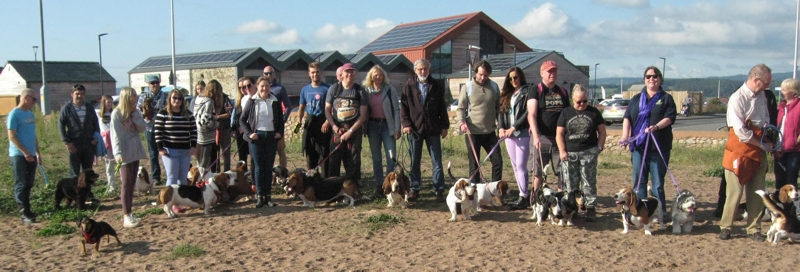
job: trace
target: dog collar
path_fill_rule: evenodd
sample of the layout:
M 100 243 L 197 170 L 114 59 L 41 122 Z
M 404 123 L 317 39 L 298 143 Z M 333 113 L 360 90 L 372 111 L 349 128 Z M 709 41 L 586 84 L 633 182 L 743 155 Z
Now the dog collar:
M 85 231 L 81 230 L 81 232 L 86 242 L 86 243 L 90 244 L 94 244 L 93 240 L 92 242 L 91 239 L 91 238 L 94 233 L 94 231 L 90 233 L 86 233 Z
M 207 185 L 211 186 L 209 182 L 205 180 L 200 180 L 202 181 L 197 182 L 196 186 L 201 189 L 205 189 L 203 188 Z M 218 199 L 218 201 L 222 199 L 222 195 L 220 191 L 212 187 L 212 189 L 215 195 Z

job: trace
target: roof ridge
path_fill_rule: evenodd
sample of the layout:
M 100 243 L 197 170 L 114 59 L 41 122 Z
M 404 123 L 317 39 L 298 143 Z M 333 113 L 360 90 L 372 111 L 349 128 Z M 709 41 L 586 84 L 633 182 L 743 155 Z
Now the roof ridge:
M 424 24 L 437 22 L 451 20 L 451 19 L 462 18 L 466 20 L 467 19 L 475 16 L 482 12 L 480 11 L 477 12 L 469 13 L 438 18 L 421 21 L 414 22 L 403 24 L 398 25 L 394 28 L 398 28 L 411 26 Z

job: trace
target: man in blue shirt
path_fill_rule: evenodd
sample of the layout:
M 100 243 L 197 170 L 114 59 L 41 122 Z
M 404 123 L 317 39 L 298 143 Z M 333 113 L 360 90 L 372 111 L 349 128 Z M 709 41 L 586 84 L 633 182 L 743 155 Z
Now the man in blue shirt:
M 272 66 L 266 66 L 263 71 L 263 75 L 269 79 L 271 84 L 270 89 L 271 94 L 276 96 L 276 97 L 281 103 L 283 108 L 284 118 L 284 124 L 288 119 L 293 107 L 287 93 L 285 87 L 278 83 L 276 73 Z M 288 159 L 286 155 L 285 148 L 286 146 L 285 141 L 285 137 L 281 137 L 278 143 L 278 147 L 277 154 L 280 158 L 279 160 L 279 164 L 281 167 L 286 168 L 288 164 Z
M 37 166 L 42 163 L 42 159 L 36 134 L 36 123 L 34 115 L 31 110 L 37 103 L 40 95 L 31 89 L 25 89 L 20 95 L 19 104 L 7 115 L 7 122 L 9 145 L 9 155 L 15 180 L 14 189 L 15 199 L 20 208 L 21 218 L 24 223 L 34 223 L 37 215 L 32 212 L 30 204 L 30 193 L 33 186 Z
M 302 139 L 302 149 L 305 156 L 308 170 L 320 166 L 320 172 L 323 177 L 327 177 L 326 166 L 320 164 L 324 157 L 328 155 L 331 136 L 329 124 L 324 113 L 325 107 L 325 99 L 330 86 L 322 81 L 323 75 L 318 62 L 314 62 L 309 65 L 308 72 L 311 83 L 303 87 L 300 94 L 298 117 L 298 126 L 302 123 L 305 130 Z M 303 123 L 303 118 L 307 114 L 309 115 Z M 294 133 L 298 133 L 299 129 L 296 127 Z

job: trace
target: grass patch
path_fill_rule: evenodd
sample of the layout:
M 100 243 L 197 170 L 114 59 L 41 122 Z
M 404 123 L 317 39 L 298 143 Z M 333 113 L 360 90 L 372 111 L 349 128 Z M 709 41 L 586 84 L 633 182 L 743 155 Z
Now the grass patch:
M 376 231 L 382 229 L 391 227 L 398 224 L 402 223 L 402 219 L 397 216 L 385 214 L 382 214 L 370 216 L 363 220 L 364 224 L 366 224 L 367 229 L 371 231 Z
M 174 248 L 170 254 L 164 257 L 165 259 L 169 260 L 173 260 L 179 258 L 188 258 L 199 257 L 207 253 L 204 249 L 198 246 L 192 245 L 187 243 L 176 246 L 178 247 Z
M 149 215 L 155 215 L 164 214 L 164 212 L 163 207 L 151 207 L 153 208 L 148 208 L 143 211 L 132 212 L 136 217 L 142 219 L 148 216 Z
M 724 169 L 720 164 L 719 166 L 713 167 L 710 169 L 705 170 L 703 173 L 704 176 L 709 177 L 722 177 L 724 174 Z
M 625 165 L 616 162 L 602 161 L 603 162 L 599 162 L 597 166 L 598 169 L 618 169 L 625 168 Z
M 766 189 L 767 188 L 774 188 L 775 186 L 775 180 L 770 179 L 766 179 L 765 182 Z
M 50 224 L 36 232 L 36 236 L 44 237 L 48 237 L 60 235 L 66 235 L 74 233 L 77 228 L 52 221 L 51 220 Z

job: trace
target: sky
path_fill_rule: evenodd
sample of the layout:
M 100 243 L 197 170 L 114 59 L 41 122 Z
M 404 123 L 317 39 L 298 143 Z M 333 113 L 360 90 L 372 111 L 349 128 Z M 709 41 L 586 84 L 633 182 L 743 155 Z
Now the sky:
M 176 54 L 259 47 L 269 51 L 301 48 L 306 52 L 335 50 L 351 54 L 399 24 L 482 11 L 532 48 L 559 51 L 574 64 L 590 66 L 592 78 L 597 63 L 597 78 L 622 77 L 639 77 L 647 66 L 665 67 L 665 77 L 684 78 L 726 76 L 746 73 L 754 64 L 765 63 L 775 72 L 791 72 L 794 64 L 797 2 L 792 0 L 726 1 L 650 0 L 480 1 L 470 0 L 448 1 L 391 0 L 385 1 L 338 1 L 174 0 Z M 97 0 L 75 0 L 63 1 L 43 0 L 45 46 L 47 61 L 99 61 L 98 34 L 109 33 L 102 38 L 103 65 L 122 87 L 128 84 L 127 72 L 150 56 L 171 55 L 170 0 L 105 1 Z M 37 59 L 42 57 L 39 8 L 39 1 L 7 1 L 0 17 L 0 64 L 10 60 L 34 60 L 34 46 L 39 46 Z

